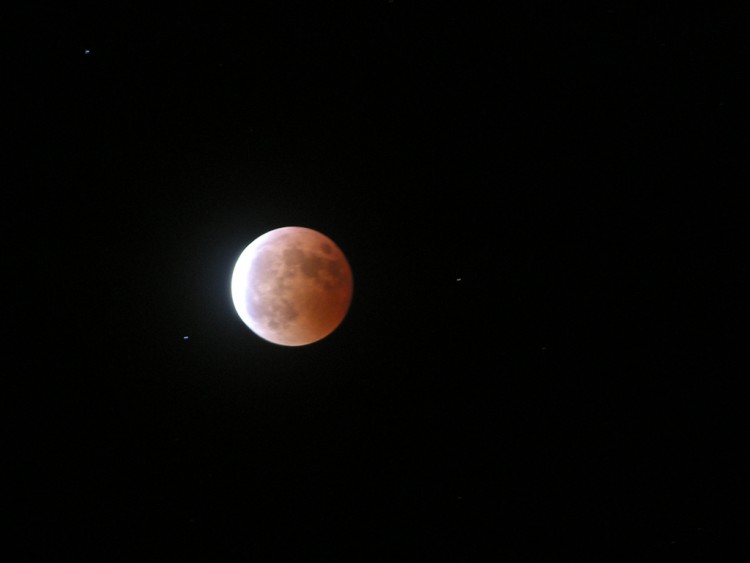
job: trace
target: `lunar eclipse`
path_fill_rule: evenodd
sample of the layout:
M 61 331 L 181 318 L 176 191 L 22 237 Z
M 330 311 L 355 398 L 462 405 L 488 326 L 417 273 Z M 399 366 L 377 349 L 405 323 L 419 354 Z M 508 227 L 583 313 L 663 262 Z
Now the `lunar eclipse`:
M 231 282 L 231 294 L 236 311 L 242 320 L 255 334 L 272 343 L 288 346 L 304 346 L 323 339 L 335 330 L 346 316 L 352 299 L 353 281 L 351 269 L 343 252 L 330 238 L 315 230 L 303 227 L 290 226 L 269 231 L 251 242 L 240 255 L 234 267 Z

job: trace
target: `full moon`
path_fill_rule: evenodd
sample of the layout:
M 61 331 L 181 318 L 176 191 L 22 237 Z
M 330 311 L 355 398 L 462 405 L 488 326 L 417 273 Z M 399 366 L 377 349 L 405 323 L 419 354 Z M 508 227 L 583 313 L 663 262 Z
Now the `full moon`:
M 240 255 L 234 267 L 231 282 L 231 292 L 234 305 L 240 318 L 255 334 L 272 343 L 288 346 L 302 346 L 321 340 L 334 331 L 343 320 L 350 306 L 353 288 L 352 272 L 344 253 L 331 239 L 319 232 L 308 228 L 292 226 L 272 230 L 262 235 L 249 244 Z

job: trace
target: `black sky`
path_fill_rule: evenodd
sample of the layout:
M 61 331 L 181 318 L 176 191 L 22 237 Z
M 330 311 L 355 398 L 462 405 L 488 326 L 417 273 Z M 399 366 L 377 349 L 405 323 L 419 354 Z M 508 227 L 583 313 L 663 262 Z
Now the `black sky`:
M 740 192 L 747 183 L 747 29 L 737 14 L 715 10 L 633 10 L 608 2 L 584 10 L 527 3 L 524 8 L 441 7 L 396 0 L 342 7 L 254 2 L 244 7 L 114 8 L 110 4 L 17 10 L 5 60 L 9 147 L 3 182 L 10 316 L 5 460 L 12 469 L 4 529 L 13 561 L 746 561 L 747 520 L 734 516 L 743 505 L 741 387 L 748 260 L 741 250 Z M 251 334 L 233 311 L 228 284 L 234 261 L 245 246 L 267 230 L 288 225 L 308 226 L 329 235 L 348 254 L 356 290 L 349 316 L 332 336 L 307 348 L 276 347 Z

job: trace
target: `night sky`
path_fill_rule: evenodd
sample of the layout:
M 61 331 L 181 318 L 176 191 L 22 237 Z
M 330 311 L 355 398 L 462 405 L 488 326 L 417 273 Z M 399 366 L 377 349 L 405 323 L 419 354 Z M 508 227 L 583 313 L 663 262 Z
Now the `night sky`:
M 746 449 L 745 402 L 747 255 L 741 251 L 740 193 L 747 185 L 748 46 L 745 23 L 731 11 L 624 8 L 611 1 L 578 10 L 538 3 L 484 9 L 394 0 L 353 4 L 248 2 L 244 5 L 137 9 L 108 3 L 10 10 L 10 49 L 3 54 L 6 144 L 2 197 L 6 274 L 3 466 L 11 470 L 3 500 L 7 561 L 224 562 L 747 561 L 747 526 L 740 459 Z M 281 347 L 255 337 L 234 312 L 228 285 L 235 260 L 248 243 L 269 230 L 288 225 L 311 227 L 334 239 L 348 257 L 355 278 L 349 315 L 332 335 L 307 347 Z

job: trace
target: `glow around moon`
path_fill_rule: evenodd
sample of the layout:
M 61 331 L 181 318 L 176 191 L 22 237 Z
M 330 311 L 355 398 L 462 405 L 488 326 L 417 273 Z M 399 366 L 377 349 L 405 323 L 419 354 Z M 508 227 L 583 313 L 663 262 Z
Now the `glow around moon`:
M 352 299 L 353 280 L 349 263 L 341 250 L 330 238 L 312 229 L 301 227 L 283 227 L 264 234 L 247 246 L 238 258 L 232 275 L 231 288 L 233 303 L 242 321 L 257 335 L 276 344 L 291 346 L 307 345 L 326 337 L 338 327 L 348 311 Z

